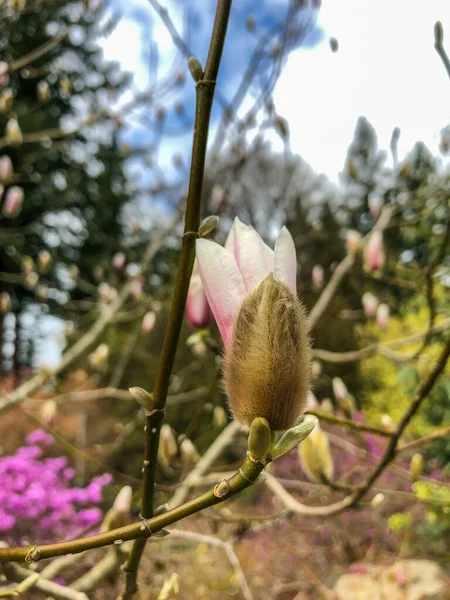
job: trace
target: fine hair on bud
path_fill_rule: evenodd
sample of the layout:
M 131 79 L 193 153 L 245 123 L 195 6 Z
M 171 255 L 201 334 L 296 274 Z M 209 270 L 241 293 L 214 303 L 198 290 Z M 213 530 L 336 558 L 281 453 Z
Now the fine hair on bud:
M 284 284 L 277 280 L 270 274 L 251 291 L 242 304 L 233 329 L 233 336 L 231 344 L 225 355 L 224 368 L 224 383 L 231 411 L 236 419 L 245 429 L 249 429 L 254 418 L 260 417 L 266 419 L 272 431 L 286 430 L 297 424 L 299 418 L 306 409 L 308 392 L 310 385 L 310 352 L 308 332 L 309 328 L 306 313 L 298 298 Z

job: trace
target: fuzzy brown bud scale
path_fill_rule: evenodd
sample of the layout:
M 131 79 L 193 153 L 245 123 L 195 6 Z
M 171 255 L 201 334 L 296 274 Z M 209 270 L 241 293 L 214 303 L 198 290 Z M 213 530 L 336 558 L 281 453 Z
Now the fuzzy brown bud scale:
M 277 280 L 270 274 L 254 288 L 243 301 L 233 329 L 233 336 L 231 344 L 226 353 L 224 367 L 224 382 L 231 410 L 236 419 L 247 429 L 251 426 L 253 419 L 259 417 L 266 419 L 272 431 L 285 430 L 294 426 L 306 409 L 307 395 L 310 384 L 310 354 L 307 317 L 304 309 L 296 296 L 284 284 Z

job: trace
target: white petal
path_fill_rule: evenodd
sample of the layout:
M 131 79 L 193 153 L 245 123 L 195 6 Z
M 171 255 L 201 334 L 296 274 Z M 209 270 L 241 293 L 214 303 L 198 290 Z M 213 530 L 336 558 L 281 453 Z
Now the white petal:
M 285 226 L 283 227 L 276 241 L 274 259 L 274 278 L 280 281 L 289 287 L 289 288 L 295 295 L 297 289 L 296 285 L 297 265 L 295 246 L 291 235 Z
M 208 240 L 201 239 L 196 241 L 197 260 L 200 274 L 207 299 L 216 321 L 224 343 L 226 347 L 231 341 L 234 322 L 246 293 L 245 285 L 234 258 L 222 247 L 218 244 Z
M 273 262 L 271 258 L 272 251 L 266 246 L 257 232 L 251 227 L 244 224 L 236 217 L 225 244 L 225 249 L 234 256 L 236 262 L 245 284 L 246 290 L 249 292 L 261 281 L 273 271 Z

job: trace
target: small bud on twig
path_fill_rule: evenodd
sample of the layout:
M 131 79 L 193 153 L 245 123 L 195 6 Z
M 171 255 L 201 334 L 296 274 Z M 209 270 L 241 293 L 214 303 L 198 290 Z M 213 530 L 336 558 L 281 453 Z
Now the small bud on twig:
M 271 438 L 271 433 L 269 425 L 266 419 L 257 417 L 253 420 L 250 429 L 248 441 L 248 448 L 250 453 L 250 457 L 261 461 L 267 454 L 269 450 Z
M 202 220 L 199 227 L 199 233 L 200 237 L 206 237 L 216 229 L 219 223 L 219 217 L 212 215 Z
M 443 42 L 443 33 L 444 35 L 442 24 L 440 21 L 437 21 L 434 26 L 434 30 L 435 44 L 437 46 L 441 46 Z
M 129 391 L 137 402 L 146 410 L 149 411 L 153 410 L 154 406 L 152 395 L 141 387 L 130 387 Z
M 188 67 L 191 74 L 195 82 L 197 83 L 202 80 L 203 76 L 203 69 L 201 64 L 199 60 L 195 57 L 190 57 L 188 60 Z

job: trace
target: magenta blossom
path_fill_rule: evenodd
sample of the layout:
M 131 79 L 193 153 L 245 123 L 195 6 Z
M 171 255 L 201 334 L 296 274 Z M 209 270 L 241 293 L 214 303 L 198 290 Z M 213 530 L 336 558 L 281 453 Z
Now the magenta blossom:
M 195 260 L 187 297 L 186 308 L 186 313 L 187 319 L 190 325 L 195 328 L 206 328 L 211 324 L 212 318 L 212 313 L 203 286 L 198 267 L 197 260 Z

